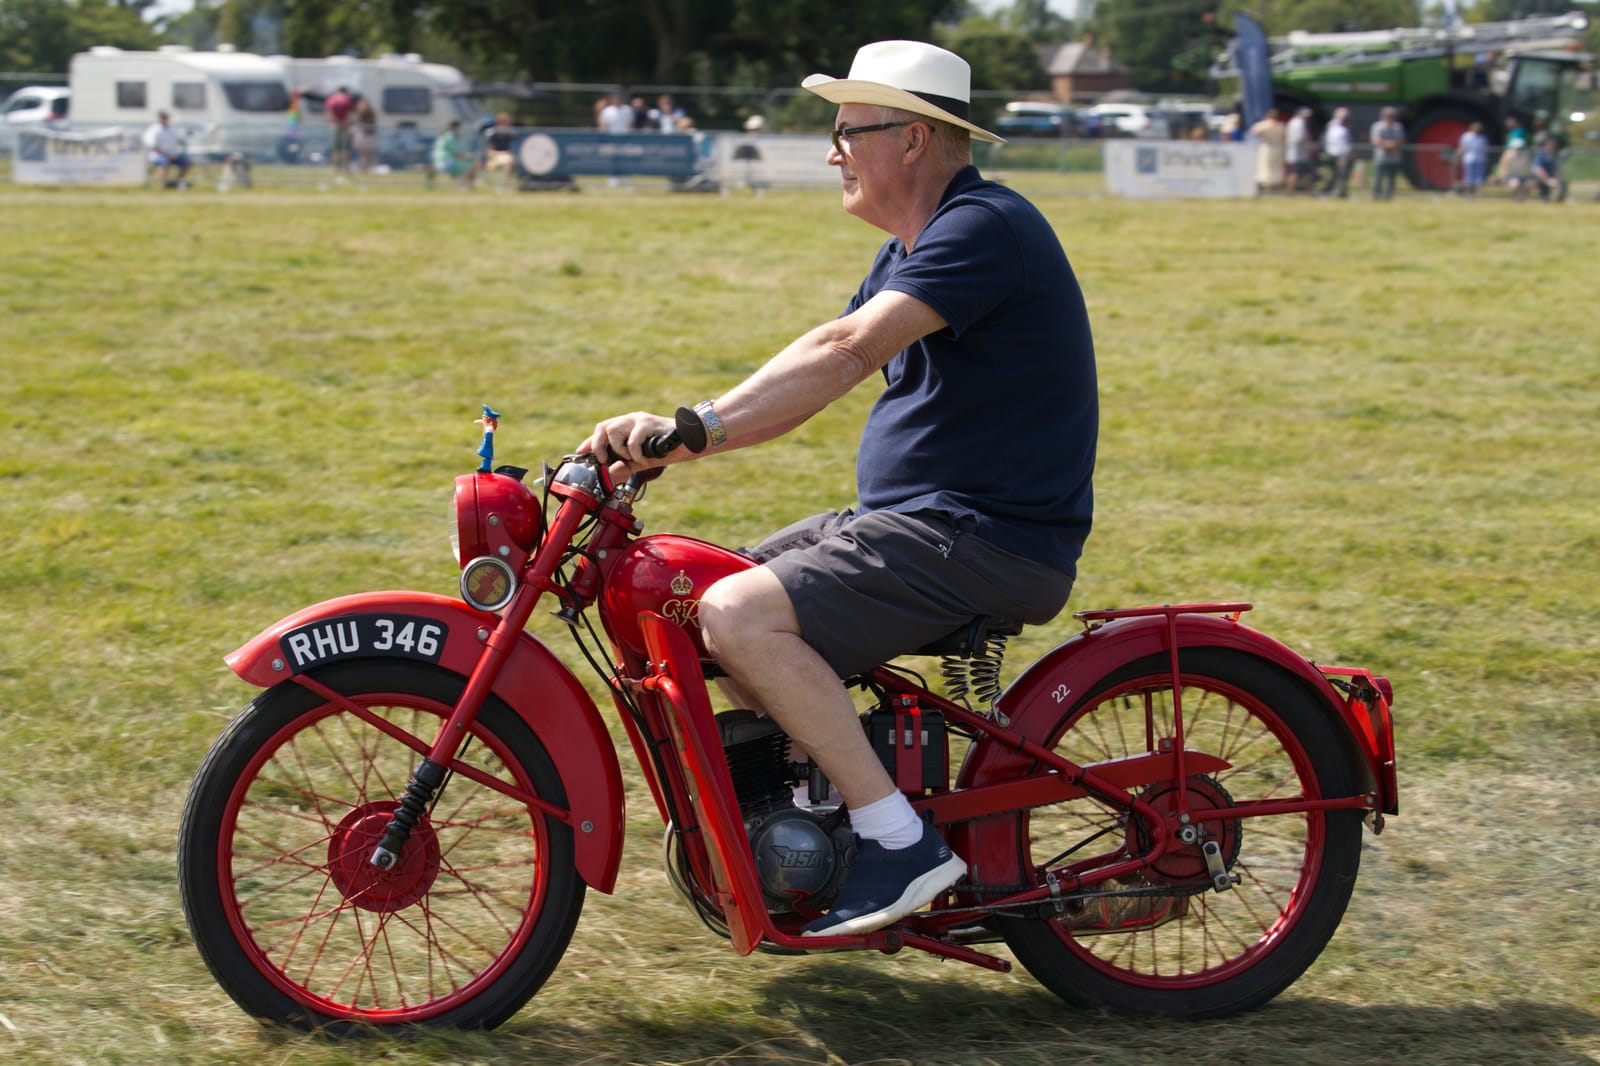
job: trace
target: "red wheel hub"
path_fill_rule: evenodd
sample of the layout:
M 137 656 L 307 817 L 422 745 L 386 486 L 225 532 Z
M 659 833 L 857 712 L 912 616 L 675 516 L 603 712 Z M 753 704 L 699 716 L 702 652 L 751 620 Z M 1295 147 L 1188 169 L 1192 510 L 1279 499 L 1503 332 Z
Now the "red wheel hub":
M 1181 791 L 1168 781 L 1150 787 L 1141 797 L 1158 811 L 1172 829 L 1177 830 L 1178 796 L 1183 796 L 1193 824 L 1204 834 L 1193 843 L 1184 845 L 1159 857 L 1149 869 L 1145 877 L 1175 882 L 1210 881 L 1210 874 L 1201 848 L 1205 841 L 1214 840 L 1218 843 L 1224 864 L 1230 867 L 1239 854 L 1241 829 L 1239 820 L 1202 820 L 1192 817 L 1207 811 L 1232 808 L 1232 798 L 1220 784 L 1210 777 L 1190 777 Z M 1128 830 L 1128 846 L 1136 855 L 1149 848 L 1149 836 L 1140 820 L 1131 820 Z
M 328 844 L 328 868 L 334 884 L 345 900 L 363 909 L 378 913 L 390 913 L 407 908 L 423 897 L 433 885 L 441 866 L 441 852 L 436 834 L 426 817 L 413 830 L 396 865 L 387 871 L 370 864 L 370 858 L 394 813 L 396 803 L 389 801 L 368 803 L 351 810 L 333 831 Z

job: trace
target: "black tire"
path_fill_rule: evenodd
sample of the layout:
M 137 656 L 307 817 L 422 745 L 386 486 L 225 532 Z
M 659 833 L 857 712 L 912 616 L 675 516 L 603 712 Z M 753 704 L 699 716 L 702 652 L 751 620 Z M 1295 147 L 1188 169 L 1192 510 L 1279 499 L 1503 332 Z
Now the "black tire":
M 568 945 L 582 907 L 586 888 L 576 872 L 571 828 L 463 774 L 452 774 L 391 871 L 380 874 L 366 862 L 419 757 L 411 747 L 346 709 L 288 681 L 262 694 L 234 719 L 208 753 L 194 779 L 180 822 L 178 869 L 182 903 L 197 947 L 216 980 L 245 1011 L 264 1020 L 336 1032 L 421 1025 L 492 1029 L 516 1012 L 548 979 Z M 318 673 L 318 681 L 427 746 L 465 684 L 456 674 L 425 664 L 385 660 L 343 662 Z M 493 696 L 484 706 L 457 760 L 565 808 L 565 789 L 546 751 L 524 722 Z
M 1222 893 L 1192 887 L 1207 875 L 1198 844 L 1162 858 L 1155 869 L 1114 887 L 1150 893 L 1103 898 L 1069 909 L 1061 919 L 1004 919 L 997 924 L 1018 960 L 1041 983 L 1074 1006 L 1189 1019 L 1225 1016 L 1261 1006 L 1295 981 L 1322 952 L 1343 917 L 1359 867 L 1361 818 L 1359 810 L 1207 821 L 1238 884 Z M 1190 808 L 1296 796 L 1349 796 L 1355 787 L 1344 744 L 1329 710 L 1302 682 L 1266 661 L 1235 651 L 1202 647 L 1182 652 L 1184 747 L 1224 758 L 1231 768 L 1188 780 Z M 1129 665 L 1100 682 L 1066 712 L 1052 735 L 1053 750 L 1082 764 L 1146 752 L 1171 735 L 1171 666 L 1164 652 Z M 1021 870 L 1034 884 L 1045 884 L 1045 865 L 1063 873 L 1128 857 L 1140 831 L 1106 804 L 1084 798 L 1030 812 L 1018 837 Z M 1151 786 L 1145 796 L 1160 808 L 1159 786 Z M 1066 858 L 1068 848 L 1096 842 Z

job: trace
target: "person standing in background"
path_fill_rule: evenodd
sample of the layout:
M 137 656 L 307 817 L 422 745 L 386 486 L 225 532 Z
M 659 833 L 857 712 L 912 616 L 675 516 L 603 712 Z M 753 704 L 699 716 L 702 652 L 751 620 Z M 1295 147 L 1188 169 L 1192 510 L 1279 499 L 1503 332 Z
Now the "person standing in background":
M 364 173 L 370 173 L 375 167 L 377 162 L 378 128 L 377 114 L 369 99 L 362 97 L 356 107 L 354 116 L 352 144 L 355 151 L 359 170 Z
M 672 97 L 667 94 L 663 94 L 658 97 L 657 105 L 652 114 L 655 119 L 656 127 L 660 132 L 669 133 L 679 131 L 687 122 L 687 117 L 684 111 L 675 105 Z
M 1308 107 L 1299 107 L 1287 124 L 1285 132 L 1285 160 L 1289 173 L 1288 179 L 1290 191 L 1310 191 L 1314 183 L 1315 143 L 1311 135 L 1309 121 L 1312 110 Z
M 350 167 L 351 135 L 351 121 L 356 102 L 349 94 L 346 86 L 342 85 L 323 104 L 332 128 L 332 146 L 329 158 L 335 171 L 345 171 Z
M 620 94 L 613 94 L 607 98 L 608 102 L 600 111 L 598 117 L 600 131 L 610 134 L 625 134 L 634 130 L 634 110 L 623 98 Z
M 1526 196 L 1526 188 L 1531 175 L 1531 162 L 1528 136 L 1517 116 L 1508 116 L 1505 121 L 1505 140 L 1495 179 L 1504 184 L 1516 200 Z
M 1373 199 L 1378 200 L 1392 199 L 1398 174 L 1401 168 L 1405 134 L 1404 126 L 1398 120 L 1396 107 L 1384 107 L 1380 119 L 1372 125 L 1370 132 L 1375 172 L 1373 183 Z
M 1282 191 L 1285 181 L 1286 127 L 1276 108 L 1268 110 L 1265 116 L 1250 128 L 1250 134 L 1258 140 L 1256 178 L 1258 193 Z
M 1348 197 L 1348 186 L 1353 159 L 1351 135 L 1348 125 L 1349 111 L 1347 107 L 1338 107 L 1323 132 L 1323 148 L 1331 163 L 1331 170 L 1328 183 L 1322 191 L 1340 198 Z
M 1489 145 L 1481 122 L 1473 121 L 1458 141 L 1458 157 L 1461 168 L 1461 194 L 1473 197 L 1485 182 Z

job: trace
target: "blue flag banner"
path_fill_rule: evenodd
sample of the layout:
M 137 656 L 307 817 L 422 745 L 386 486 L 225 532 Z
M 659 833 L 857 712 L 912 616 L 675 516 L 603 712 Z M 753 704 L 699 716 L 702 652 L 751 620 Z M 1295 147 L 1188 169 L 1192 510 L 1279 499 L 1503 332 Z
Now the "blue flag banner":
M 1264 30 L 1256 20 L 1245 14 L 1239 13 L 1235 15 L 1236 37 L 1232 45 L 1234 64 L 1240 75 L 1244 124 L 1247 129 L 1262 118 L 1273 105 L 1274 98 L 1271 78 L 1269 45 Z

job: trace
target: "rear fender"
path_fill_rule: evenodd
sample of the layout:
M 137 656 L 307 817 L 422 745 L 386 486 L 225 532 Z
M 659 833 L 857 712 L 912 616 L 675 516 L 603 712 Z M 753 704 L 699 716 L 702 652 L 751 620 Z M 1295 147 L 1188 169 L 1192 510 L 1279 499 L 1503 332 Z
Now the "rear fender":
M 1017 678 L 998 701 L 997 711 L 1009 720 L 1009 729 L 1029 740 L 1048 747 L 1051 733 L 1065 712 L 1104 677 L 1128 664 L 1153 654 L 1168 653 L 1168 619 L 1163 613 L 1116 619 L 1096 626 L 1054 648 Z M 1174 619 L 1178 648 L 1215 647 L 1234 649 L 1266 660 L 1290 673 L 1314 693 L 1338 727 L 1361 792 L 1379 794 L 1379 756 L 1364 744 L 1371 731 L 1351 720 L 1359 711 L 1340 696 L 1324 675 L 1302 656 L 1276 640 L 1229 617 L 1182 612 Z M 1015 875 L 1017 814 L 952 827 L 951 845 L 974 865 L 974 880 L 1001 883 Z M 972 747 L 958 775 L 958 786 L 964 788 L 1011 780 L 1030 771 L 1033 760 L 999 741 L 981 741 Z
M 308 607 L 274 624 L 226 657 L 227 664 L 246 682 L 268 688 L 330 662 L 359 658 L 401 658 L 432 663 L 466 678 L 472 673 L 499 619 L 449 597 L 410 591 L 384 591 L 340 597 Z M 624 831 L 624 804 L 621 774 L 614 746 L 595 703 L 572 673 L 542 642 L 525 632 L 520 635 L 493 687 L 493 693 L 525 721 L 549 754 L 567 791 L 579 873 L 588 885 L 607 893 L 613 890 L 620 863 Z

